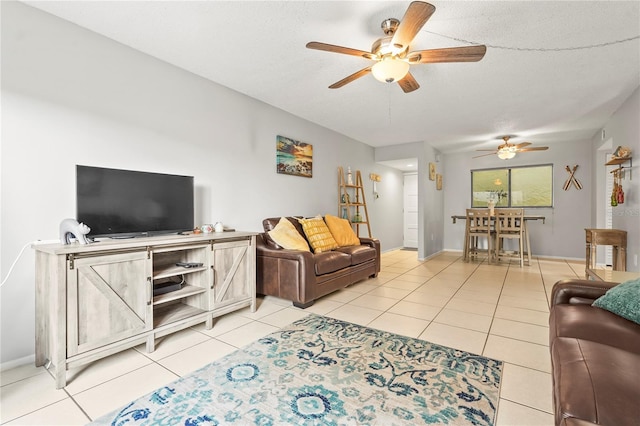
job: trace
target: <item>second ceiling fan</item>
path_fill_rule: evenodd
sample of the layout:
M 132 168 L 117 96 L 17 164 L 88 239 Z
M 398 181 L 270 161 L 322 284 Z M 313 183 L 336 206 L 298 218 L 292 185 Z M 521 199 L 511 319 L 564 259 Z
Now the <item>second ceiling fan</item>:
M 512 136 L 502 136 L 501 139 L 505 142 L 494 149 L 480 149 L 476 151 L 493 151 L 489 153 L 473 157 L 473 158 L 477 158 L 485 156 L 498 154 L 497 155 L 499 158 L 504 160 L 513 158 L 517 153 L 535 151 L 541 151 L 549 149 L 545 146 L 537 147 L 529 147 L 531 144 L 531 142 L 522 142 L 517 144 L 513 144 L 509 142 L 509 141 Z
M 405 93 L 411 92 L 421 87 L 409 71 L 410 66 L 416 64 L 456 62 L 475 62 L 480 60 L 485 56 L 486 46 L 482 45 L 424 50 L 409 51 L 410 44 L 426 22 L 435 11 L 435 6 L 421 1 L 415 1 L 410 4 L 401 21 L 393 18 L 386 19 L 381 26 L 385 36 L 377 40 L 373 44 L 370 52 L 361 50 L 313 41 L 306 44 L 307 48 L 362 57 L 376 62 L 372 65 L 362 69 L 329 86 L 331 89 L 339 88 L 359 78 L 371 73 L 380 81 L 389 83 L 397 82 Z

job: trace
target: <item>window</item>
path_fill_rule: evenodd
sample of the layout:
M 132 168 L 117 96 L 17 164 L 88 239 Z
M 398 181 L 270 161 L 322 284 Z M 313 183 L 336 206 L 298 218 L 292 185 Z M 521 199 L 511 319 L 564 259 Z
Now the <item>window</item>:
M 553 207 L 553 166 L 549 165 L 529 166 L 506 168 L 475 170 L 471 170 L 472 207 L 487 207 L 490 200 L 495 202 L 496 207 Z

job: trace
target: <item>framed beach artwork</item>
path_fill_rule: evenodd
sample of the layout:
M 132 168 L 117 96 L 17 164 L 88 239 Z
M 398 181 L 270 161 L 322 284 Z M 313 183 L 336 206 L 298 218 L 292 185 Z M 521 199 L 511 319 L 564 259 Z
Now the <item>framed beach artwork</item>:
M 442 190 L 442 174 L 436 174 L 436 189 L 438 190 Z
M 277 136 L 276 151 L 277 169 L 277 173 L 312 178 L 313 153 L 313 145 L 281 136 Z

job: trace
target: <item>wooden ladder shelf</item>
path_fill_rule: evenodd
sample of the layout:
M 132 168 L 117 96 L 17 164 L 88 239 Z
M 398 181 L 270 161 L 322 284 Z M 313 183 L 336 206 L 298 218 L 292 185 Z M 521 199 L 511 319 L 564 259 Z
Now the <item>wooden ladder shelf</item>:
M 358 169 L 355 173 L 355 182 L 350 182 L 345 179 L 345 174 L 343 168 L 339 166 L 338 171 L 339 188 L 338 209 L 338 216 L 347 219 L 351 225 L 355 227 L 356 236 L 360 237 L 360 227 L 366 227 L 368 233 L 368 237 L 372 238 L 368 212 L 366 202 L 361 174 Z

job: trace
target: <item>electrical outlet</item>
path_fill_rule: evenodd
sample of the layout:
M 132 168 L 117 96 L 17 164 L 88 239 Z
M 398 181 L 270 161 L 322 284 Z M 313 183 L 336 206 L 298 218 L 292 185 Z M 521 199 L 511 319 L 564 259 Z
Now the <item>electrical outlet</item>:
M 636 253 L 634 256 L 634 266 L 636 266 L 637 268 L 638 264 L 638 256 Z
M 434 241 L 434 234 L 431 234 L 431 241 Z

